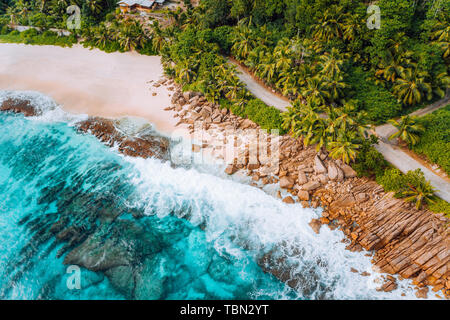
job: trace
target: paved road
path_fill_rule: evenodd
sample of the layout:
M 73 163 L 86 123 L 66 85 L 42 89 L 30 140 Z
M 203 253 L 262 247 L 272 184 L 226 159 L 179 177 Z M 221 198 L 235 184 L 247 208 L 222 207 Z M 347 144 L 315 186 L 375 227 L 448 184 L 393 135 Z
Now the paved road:
M 255 80 L 252 75 L 245 70 L 238 64 L 230 60 L 229 61 L 230 63 L 236 66 L 238 72 L 237 75 L 242 82 L 246 84 L 247 88 L 253 95 L 261 100 L 268 105 L 276 108 L 282 111 L 286 111 L 288 106 L 290 106 L 290 102 L 286 99 L 284 99 L 275 94 Z
M 379 144 L 375 146 L 378 151 L 383 154 L 386 160 L 405 173 L 410 170 L 414 170 L 420 168 L 424 173 L 425 178 L 430 181 L 433 186 L 438 190 L 437 195 L 448 202 L 450 202 L 450 184 L 444 179 L 414 159 L 404 152 L 392 142 L 387 139 L 398 130 L 390 124 L 385 124 L 375 128 L 376 133 L 380 138 Z M 450 100 L 450 96 L 447 91 L 446 97 L 424 108 L 411 113 L 412 116 L 423 116 L 447 105 Z
M 415 170 L 419 168 L 422 170 L 426 179 L 429 180 L 433 187 L 437 189 L 436 195 L 448 202 L 450 202 L 450 185 L 447 181 L 436 174 L 405 153 L 398 147 L 388 143 L 379 140 L 379 144 L 374 147 L 383 155 L 385 159 L 401 171 L 405 173 L 410 170 Z
M 389 136 L 393 134 L 396 130 L 391 124 L 385 124 L 375 128 L 376 132 L 381 138 L 376 148 L 385 158 L 389 162 L 400 170 L 405 173 L 410 170 L 415 170 L 419 168 L 423 171 L 426 179 L 438 190 L 436 194 L 441 198 L 450 203 L 450 184 L 445 180 L 407 154 L 387 140 Z M 282 111 L 286 111 L 286 107 L 290 105 L 289 101 L 283 99 L 278 96 L 262 85 L 249 73 L 238 64 L 233 61 L 228 60 L 237 67 L 238 76 L 241 81 L 245 83 L 249 91 L 267 104 L 273 106 Z M 447 105 L 450 100 L 449 92 L 448 91 L 446 97 L 424 108 L 410 114 L 414 116 L 422 116 Z
M 450 101 L 450 95 L 447 91 L 447 95 L 442 99 L 422 109 L 417 110 L 409 115 L 414 116 L 423 116 L 432 112 L 438 109 L 446 106 Z M 387 138 L 393 134 L 397 131 L 395 127 L 390 124 L 385 124 L 379 126 L 375 128 L 376 133 L 381 137 Z

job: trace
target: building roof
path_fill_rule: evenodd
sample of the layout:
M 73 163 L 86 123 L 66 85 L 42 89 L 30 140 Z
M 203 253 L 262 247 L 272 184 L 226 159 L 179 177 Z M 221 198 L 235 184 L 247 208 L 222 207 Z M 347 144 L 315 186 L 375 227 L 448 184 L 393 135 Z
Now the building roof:
M 122 0 L 117 4 L 122 5 L 120 4 L 131 6 L 135 5 L 139 5 L 145 7 L 150 7 L 154 4 L 155 0 Z M 160 3 L 159 1 L 158 3 Z

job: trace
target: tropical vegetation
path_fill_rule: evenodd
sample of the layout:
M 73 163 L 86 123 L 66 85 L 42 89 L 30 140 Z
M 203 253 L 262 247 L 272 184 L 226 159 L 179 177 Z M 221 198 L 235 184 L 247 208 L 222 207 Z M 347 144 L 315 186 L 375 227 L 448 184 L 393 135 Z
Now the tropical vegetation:
M 431 162 L 437 164 L 448 174 L 450 174 L 450 105 L 449 105 L 432 113 L 417 119 L 418 123 L 426 129 L 420 134 L 420 141 L 416 144 L 411 146 L 412 150 L 418 154 L 423 155 Z

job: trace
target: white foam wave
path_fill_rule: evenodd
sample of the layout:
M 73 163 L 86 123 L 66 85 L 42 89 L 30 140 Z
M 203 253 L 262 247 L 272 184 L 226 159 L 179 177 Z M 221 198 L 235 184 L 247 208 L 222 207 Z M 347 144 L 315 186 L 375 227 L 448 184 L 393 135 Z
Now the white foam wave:
M 6 99 L 26 100 L 30 101 L 30 103 L 37 111 L 38 115 L 30 118 L 34 120 L 52 122 L 66 122 L 72 125 L 77 122 L 85 120 L 88 116 L 84 114 L 77 115 L 69 113 L 63 110 L 61 106 L 55 102 L 52 98 L 46 95 L 36 91 L 20 91 L 0 90 L 0 104 L 2 104 Z
M 341 242 L 345 237 L 341 231 L 331 230 L 326 226 L 322 227 L 318 235 L 314 233 L 308 224 L 312 218 L 317 218 L 321 215 L 318 209 L 303 208 L 300 204 L 288 205 L 256 188 L 207 173 L 201 173 L 194 169 L 172 168 L 169 163 L 163 163 L 154 159 L 126 158 L 138 168 L 139 175 L 130 177 L 142 195 L 142 200 L 145 204 L 147 214 L 155 214 L 161 217 L 171 214 L 187 217 L 193 224 L 204 225 L 207 239 L 213 243 L 218 252 L 239 256 L 234 246 L 230 246 L 230 240 L 246 249 L 257 258 L 273 249 L 278 254 L 287 258 L 287 262 L 300 274 L 311 273 L 314 278 L 305 277 L 304 281 L 320 281 L 324 286 L 332 289 L 325 294 L 319 290 L 307 293 L 309 298 L 354 299 L 415 299 L 414 293 L 409 281 L 398 281 L 399 289 L 389 293 L 375 291 L 382 283 L 376 283 L 381 275 L 372 269 L 371 258 L 366 256 L 367 252 L 351 252 L 345 249 L 346 244 Z M 303 287 L 299 287 L 299 297 L 304 297 L 309 283 L 303 283 Z M 365 277 L 357 273 L 351 272 L 351 267 L 361 272 L 366 271 L 370 273 L 371 277 Z
M 172 168 L 169 163 L 163 163 L 157 160 L 124 157 L 136 167 L 139 174 L 131 176 L 130 180 L 136 185 L 142 196 L 140 202 L 145 204 L 147 214 L 155 214 L 161 217 L 172 214 L 188 218 L 192 224 L 204 224 L 207 238 L 214 244 L 217 251 L 232 255 L 237 258 L 243 253 L 230 244 L 230 239 L 257 257 L 274 249 L 281 256 L 287 257 L 289 262 L 300 273 L 306 273 L 312 270 L 316 278 L 309 281 L 320 281 L 325 287 L 333 288 L 324 297 L 336 299 L 416 299 L 408 280 L 398 281 L 399 288 L 391 293 L 379 292 L 375 290 L 380 284 L 375 283 L 381 275 L 373 270 L 370 259 L 365 252 L 356 253 L 345 250 L 344 237 L 343 233 L 336 230 L 332 231 L 324 225 L 317 236 L 308 225 L 310 219 L 320 217 L 320 210 L 302 208 L 300 204 L 288 205 L 258 189 L 239 182 L 246 178 L 235 181 L 223 174 L 223 167 L 212 166 L 188 169 L 182 168 Z M 86 119 L 88 115 L 74 115 L 66 112 L 50 97 L 35 91 L 0 91 L 0 103 L 9 98 L 26 99 L 42 113 L 38 116 L 30 119 L 41 121 L 74 123 Z M 128 119 L 118 123 L 118 128 L 129 134 L 141 130 L 143 123 Z M 350 268 L 371 273 L 371 277 L 364 277 L 357 273 L 350 272 Z M 320 292 L 311 292 L 308 297 L 313 298 L 323 297 Z M 305 297 L 299 288 L 299 297 Z

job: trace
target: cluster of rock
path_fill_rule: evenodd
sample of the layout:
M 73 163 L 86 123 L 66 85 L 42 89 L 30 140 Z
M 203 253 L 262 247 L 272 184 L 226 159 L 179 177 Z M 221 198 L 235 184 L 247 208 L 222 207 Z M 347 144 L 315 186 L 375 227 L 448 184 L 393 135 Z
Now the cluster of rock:
M 304 147 L 302 141 L 286 136 L 274 136 L 267 133 L 267 153 L 262 160 L 260 153 L 255 161 L 249 161 L 251 145 L 256 146 L 261 139 L 260 135 L 266 134 L 262 131 L 257 131 L 257 136 L 243 138 L 235 144 L 237 150 L 233 159 L 227 159 L 229 164 L 225 170 L 226 174 L 233 174 L 240 170 L 245 170 L 255 183 L 260 181 L 262 185 L 279 182 L 280 187 L 287 190 L 291 195 L 282 200 L 287 203 L 302 202 L 305 206 L 309 206 L 310 193 L 331 181 L 341 182 L 345 179 L 355 177 L 356 173 L 351 167 L 339 161 L 335 161 L 329 158 L 326 152 L 317 153 L 313 147 Z M 179 87 L 172 97 L 173 105 L 165 109 L 174 111 L 174 117 L 181 118 L 177 125 L 186 124 L 191 133 L 193 133 L 195 124 L 201 122 L 202 129 L 207 131 L 206 139 L 201 142 L 200 148 L 210 148 L 213 144 L 213 155 L 223 159 L 223 151 L 225 147 L 219 140 L 226 134 L 227 130 L 235 130 L 242 129 L 245 136 L 245 129 L 259 129 L 258 125 L 247 119 L 241 118 L 231 113 L 226 109 L 222 109 L 217 105 L 207 101 L 201 94 L 192 92 L 182 92 Z M 276 142 L 279 147 L 277 154 L 278 159 L 270 159 L 271 145 Z
M 434 292 L 442 292 L 446 298 L 450 297 L 450 264 L 448 219 L 441 215 L 424 210 L 418 210 L 410 203 L 395 198 L 392 193 L 387 193 L 375 182 L 368 179 L 355 178 L 347 181 L 338 188 L 332 183 L 314 193 L 314 197 L 324 206 L 323 217 L 319 220 L 320 225 L 327 224 L 331 227 L 339 226 L 348 237 L 351 242 L 347 248 L 354 250 L 359 250 L 363 248 L 370 251 L 375 250 L 373 262 L 381 271 L 391 274 L 398 274 L 403 278 L 411 279 L 418 288 L 416 295 L 420 297 L 426 297 L 430 285 Z M 394 280 L 383 284 L 383 290 L 389 291 L 397 288 Z
M 168 139 L 158 135 L 147 135 L 138 137 L 126 135 L 116 129 L 115 121 L 109 119 L 97 117 L 91 117 L 84 121 L 77 123 L 78 130 L 81 132 L 89 133 L 97 137 L 101 141 L 111 147 L 117 145 L 119 152 L 129 156 L 146 158 L 153 157 L 166 160 L 169 158 L 169 150 L 170 144 Z
M 418 288 L 416 295 L 420 297 L 427 297 L 428 285 L 432 285 L 435 292 L 441 291 L 446 298 L 450 297 L 450 273 L 448 269 L 450 258 L 448 247 L 449 235 L 446 227 L 449 219 L 424 210 L 417 210 L 410 204 L 387 193 L 375 181 L 357 178 L 356 172 L 347 164 L 331 159 L 324 150 L 318 152 L 312 147 L 305 147 L 301 140 L 286 136 L 272 137 L 268 139 L 278 139 L 279 147 L 279 165 L 275 168 L 272 161 L 248 164 L 248 152 L 239 153 L 237 160 L 229 164 L 225 171 L 229 175 L 245 169 L 256 185 L 257 180 L 263 184 L 276 183 L 292 195 L 281 199 L 286 203 L 300 202 L 304 207 L 316 207 L 320 206 L 324 208 L 322 218 L 311 220 L 310 225 L 317 234 L 324 223 L 332 229 L 341 228 L 351 241 L 347 248 L 351 250 L 375 250 L 374 264 L 384 272 L 391 274 L 398 274 L 403 278 L 412 278 L 414 283 Z M 183 92 L 178 87 L 172 98 L 173 105 L 165 109 L 175 111 L 174 117 L 180 117 L 179 124 L 187 124 L 192 134 L 196 122 L 201 120 L 203 129 L 214 129 L 223 132 L 228 128 L 259 128 L 256 124 L 247 119 L 240 118 L 208 101 L 198 93 Z M 398 287 L 393 276 L 387 276 L 378 290 L 391 291 Z M 290 272 L 267 267 L 269 258 L 265 256 L 263 265 L 265 270 L 281 277 Z M 272 266 L 280 266 L 279 260 Z M 280 191 L 277 196 L 282 198 Z M 291 282 L 296 282 L 291 276 Z
M 38 111 L 32 106 L 29 100 L 24 100 L 8 98 L 0 106 L 0 111 L 19 113 L 21 113 L 28 117 L 38 115 Z
M 89 133 L 95 136 L 101 141 L 111 147 L 117 145 L 119 152 L 129 156 L 146 158 L 153 157 L 166 160 L 169 158 L 169 153 L 170 141 L 166 138 L 156 134 L 148 134 L 137 137 L 126 135 L 117 129 L 115 121 L 109 119 L 98 117 L 91 117 L 86 120 L 77 123 L 77 127 L 80 132 Z M 36 116 L 41 113 L 33 106 L 29 100 L 23 99 L 10 99 L 5 100 L 0 106 L 0 111 L 18 113 L 20 113 L 27 117 Z

